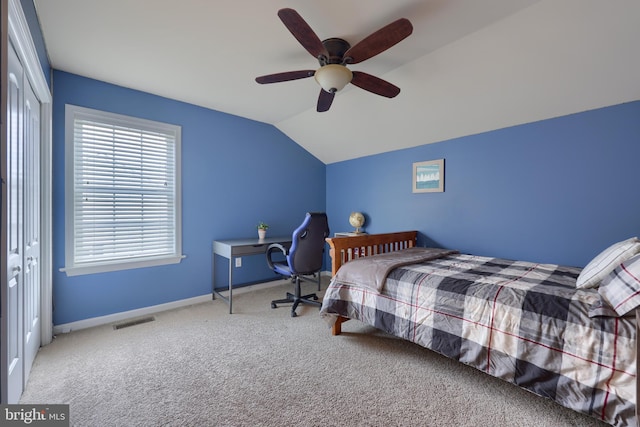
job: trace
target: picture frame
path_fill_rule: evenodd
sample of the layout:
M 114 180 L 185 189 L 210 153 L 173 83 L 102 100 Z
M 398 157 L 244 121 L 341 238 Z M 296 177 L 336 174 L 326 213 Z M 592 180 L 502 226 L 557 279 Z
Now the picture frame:
M 444 159 L 438 159 L 429 161 L 415 162 L 413 164 L 413 193 L 444 192 L 444 181 L 445 177 L 444 164 Z

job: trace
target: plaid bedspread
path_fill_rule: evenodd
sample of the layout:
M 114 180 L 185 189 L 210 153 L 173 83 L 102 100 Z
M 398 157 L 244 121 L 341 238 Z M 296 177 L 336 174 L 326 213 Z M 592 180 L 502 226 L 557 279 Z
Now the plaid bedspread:
M 590 415 L 616 426 L 636 425 L 635 409 L 636 343 L 635 317 L 589 317 L 589 308 L 602 302 L 596 289 L 578 290 L 574 286 L 581 269 L 548 264 L 540 264 L 460 254 L 455 254 L 428 262 L 400 267 L 391 272 L 382 291 L 378 292 L 365 284 L 332 281 L 324 297 L 321 315 L 331 322 L 338 315 L 359 320 L 394 335 L 413 342 L 524 388 L 576 411 Z

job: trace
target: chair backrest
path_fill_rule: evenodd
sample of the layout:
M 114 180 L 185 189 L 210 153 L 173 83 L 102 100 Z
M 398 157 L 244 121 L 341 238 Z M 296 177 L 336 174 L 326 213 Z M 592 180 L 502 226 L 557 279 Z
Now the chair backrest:
M 325 240 L 329 235 L 329 230 L 328 221 L 326 213 L 314 212 L 316 213 L 307 213 L 303 222 L 292 234 L 292 243 L 287 257 L 287 261 L 292 272 L 296 274 L 312 274 L 320 271 L 322 269 Z

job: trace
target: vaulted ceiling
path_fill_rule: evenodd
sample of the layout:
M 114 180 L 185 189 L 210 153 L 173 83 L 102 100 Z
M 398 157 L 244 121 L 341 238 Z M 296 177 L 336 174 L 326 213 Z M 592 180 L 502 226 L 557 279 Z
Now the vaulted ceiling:
M 245 0 L 34 0 L 53 68 L 272 124 L 322 161 L 329 163 L 405 148 L 640 99 L 640 1 L 634 0 L 329 0 L 319 1 Z M 400 95 L 389 100 L 350 85 L 338 93 L 329 112 L 318 113 L 315 109 L 320 88 L 312 78 L 266 85 L 256 84 L 255 76 L 286 71 L 318 68 L 318 63 L 296 40 L 276 15 L 280 8 L 295 8 L 320 38 L 341 37 L 353 45 L 397 18 L 408 18 L 415 28 L 410 36 L 389 50 L 349 68 L 375 75 L 401 87 Z

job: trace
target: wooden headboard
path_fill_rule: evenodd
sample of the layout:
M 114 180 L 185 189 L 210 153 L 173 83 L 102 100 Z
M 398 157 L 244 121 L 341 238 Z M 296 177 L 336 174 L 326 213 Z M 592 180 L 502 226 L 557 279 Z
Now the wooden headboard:
M 355 236 L 326 238 L 326 240 L 330 247 L 330 254 L 332 261 L 332 276 L 334 276 L 341 265 L 353 259 L 410 248 L 416 246 L 417 240 L 417 231 L 406 231 L 402 232 L 379 234 L 364 234 Z
M 326 238 L 326 240 L 330 247 L 330 254 L 332 261 L 332 278 L 341 266 L 347 262 L 357 258 L 401 250 L 417 246 L 417 231 L 407 231 L 401 232 L 381 234 L 364 234 L 355 236 Z M 332 327 L 332 335 L 338 335 L 341 333 L 341 324 L 349 319 L 339 317 Z

